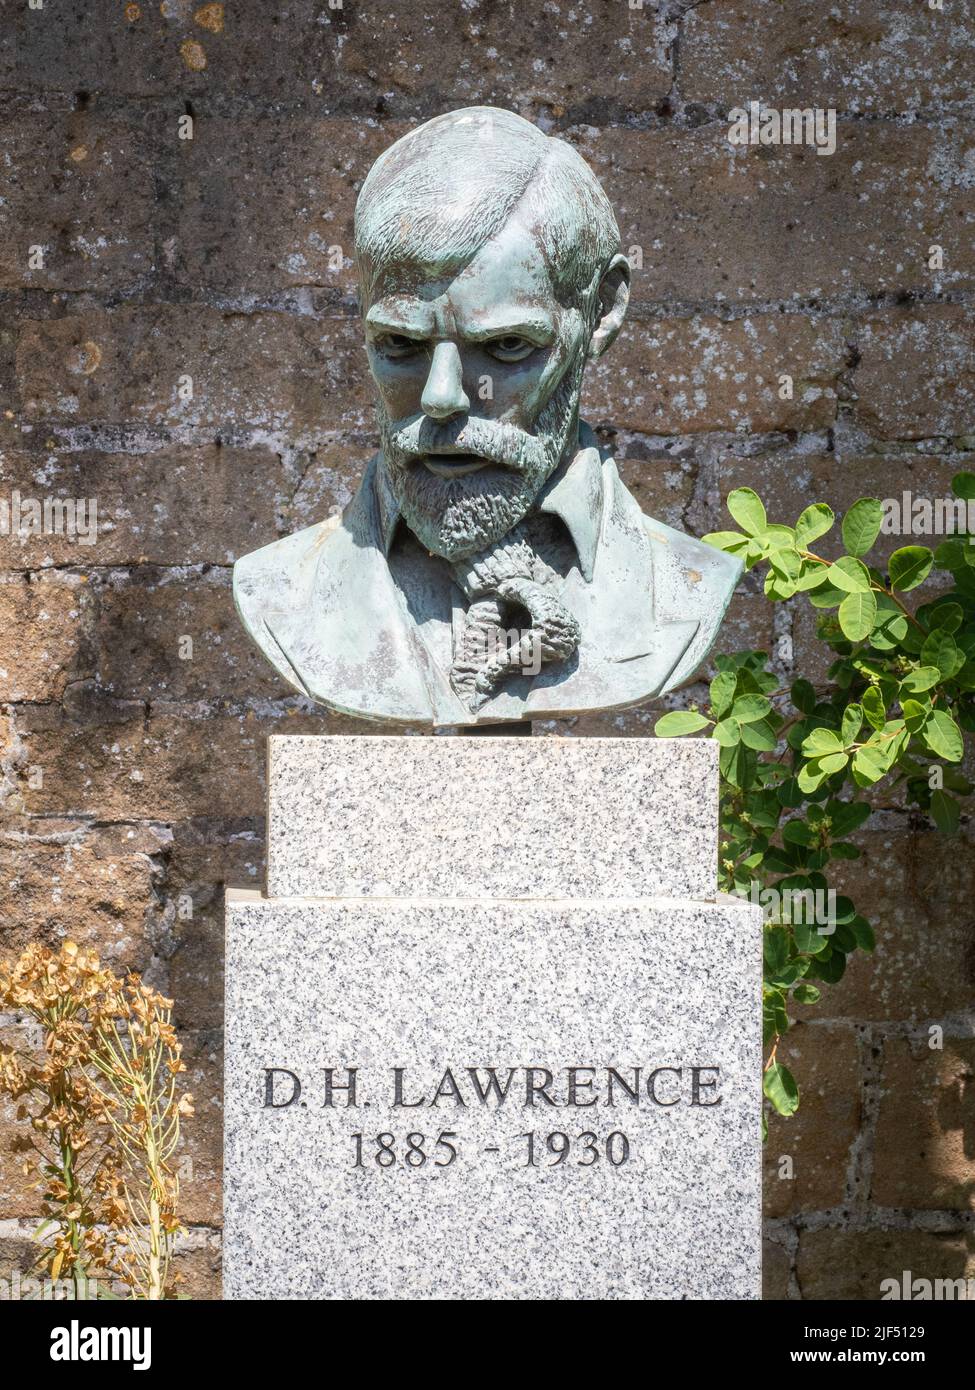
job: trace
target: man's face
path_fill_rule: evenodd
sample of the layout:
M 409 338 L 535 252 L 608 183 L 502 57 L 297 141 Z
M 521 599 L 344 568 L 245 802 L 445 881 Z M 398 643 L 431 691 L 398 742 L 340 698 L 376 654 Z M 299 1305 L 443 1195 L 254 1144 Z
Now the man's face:
M 528 512 L 542 485 L 577 440 L 579 394 L 590 330 L 581 311 L 557 303 L 540 249 L 530 231 L 514 216 L 454 279 L 438 278 L 436 269 L 418 266 L 404 276 L 402 265 L 396 267 L 395 287 L 380 274 L 365 313 L 367 353 L 379 394 L 378 417 L 390 482 L 407 524 L 427 549 L 452 561 L 486 547 L 504 535 Z

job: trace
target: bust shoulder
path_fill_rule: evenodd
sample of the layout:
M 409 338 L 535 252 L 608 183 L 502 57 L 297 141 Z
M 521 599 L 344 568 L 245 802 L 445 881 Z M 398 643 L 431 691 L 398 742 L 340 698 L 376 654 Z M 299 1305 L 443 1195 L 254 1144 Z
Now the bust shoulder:
M 341 525 L 341 514 L 336 514 L 322 522 L 270 543 L 239 558 L 234 565 L 232 587 L 235 606 L 247 633 L 263 653 L 292 684 L 296 683 L 294 674 L 267 627 L 268 621 L 304 610 L 310 598 L 323 545 Z
M 660 621 L 697 620 L 699 630 L 664 687 L 659 693 L 663 694 L 690 679 L 711 648 L 743 570 L 742 560 L 644 514 L 644 525 L 652 550 L 655 617 Z

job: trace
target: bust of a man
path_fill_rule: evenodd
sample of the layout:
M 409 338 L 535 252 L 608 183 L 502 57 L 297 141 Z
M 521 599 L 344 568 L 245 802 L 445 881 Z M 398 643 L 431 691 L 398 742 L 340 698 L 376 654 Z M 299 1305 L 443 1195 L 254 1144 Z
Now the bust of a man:
M 376 389 L 381 451 L 368 463 L 357 495 L 342 514 L 238 559 L 233 590 L 243 624 L 266 656 L 291 685 L 327 707 L 374 721 L 455 726 L 539 719 L 630 706 L 667 691 L 691 676 L 710 648 L 742 567 L 740 561 L 644 515 L 578 413 L 585 364 L 608 350 L 621 328 L 628 302 L 629 269 L 612 209 L 592 171 L 571 147 L 503 109 L 471 108 L 439 116 L 400 139 L 377 160 L 360 190 L 354 236 L 367 354 Z

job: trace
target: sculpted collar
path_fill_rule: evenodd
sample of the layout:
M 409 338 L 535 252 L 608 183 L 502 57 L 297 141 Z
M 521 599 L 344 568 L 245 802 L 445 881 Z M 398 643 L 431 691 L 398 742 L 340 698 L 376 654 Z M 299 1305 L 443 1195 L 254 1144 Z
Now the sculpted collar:
M 540 493 L 534 509 L 556 515 L 563 521 L 571 537 L 579 559 L 581 573 L 587 582 L 591 583 L 602 522 L 603 492 L 600 454 L 588 426 L 580 428 L 581 447 L 570 461 L 549 478 Z M 384 554 L 388 555 L 401 514 L 390 484 L 384 461 L 380 454 L 375 474 L 375 490 Z

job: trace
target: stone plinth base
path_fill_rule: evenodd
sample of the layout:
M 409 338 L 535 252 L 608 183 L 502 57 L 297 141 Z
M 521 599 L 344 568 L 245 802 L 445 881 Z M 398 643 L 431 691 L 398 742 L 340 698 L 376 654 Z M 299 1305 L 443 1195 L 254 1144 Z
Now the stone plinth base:
M 708 903 L 667 899 L 514 900 L 270 898 L 234 891 L 228 896 L 225 1211 L 225 1295 L 236 1299 L 743 1299 L 760 1297 L 760 911 L 731 899 Z

